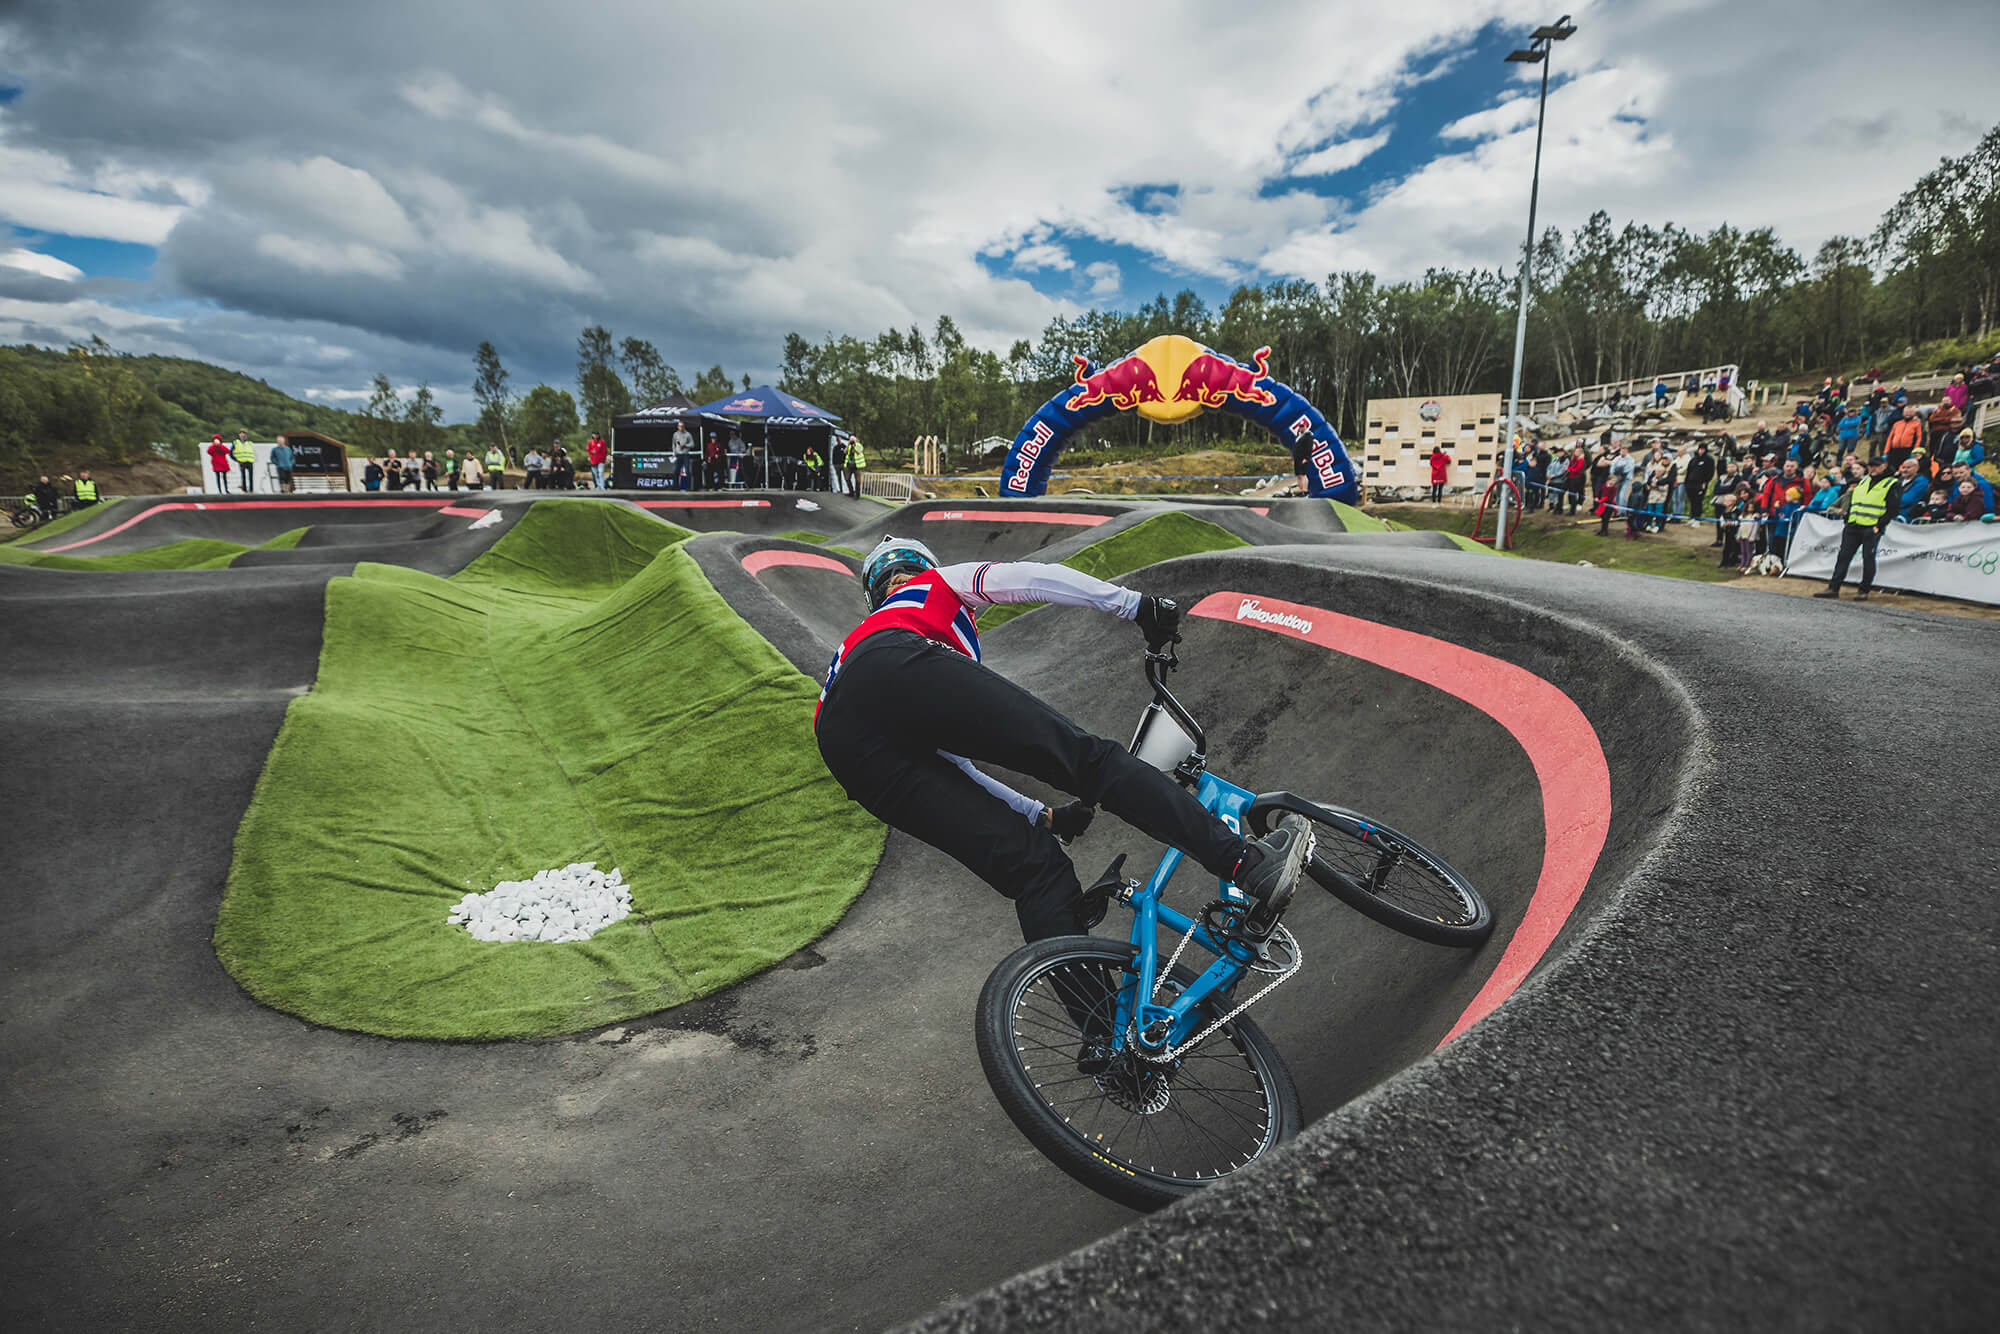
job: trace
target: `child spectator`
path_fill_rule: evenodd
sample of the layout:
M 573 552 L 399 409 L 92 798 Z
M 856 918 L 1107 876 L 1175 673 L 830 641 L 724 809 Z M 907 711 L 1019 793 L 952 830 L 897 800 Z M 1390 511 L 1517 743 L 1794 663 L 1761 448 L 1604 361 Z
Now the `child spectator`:
M 1740 511 L 1740 516 L 1737 526 L 1737 543 L 1739 567 L 1741 572 L 1747 574 L 1756 558 L 1759 535 L 1762 524 L 1754 504 L 1746 501 Z
M 1964 480 L 1957 483 L 1956 494 L 1949 507 L 1947 517 L 1950 522 L 1964 522 L 1978 520 L 1987 513 L 1986 499 L 1972 480 Z
M 1739 565 L 1738 510 L 1742 500 L 1732 491 L 1719 494 L 1716 498 L 1716 521 L 1721 551 L 1718 568 L 1727 568 Z

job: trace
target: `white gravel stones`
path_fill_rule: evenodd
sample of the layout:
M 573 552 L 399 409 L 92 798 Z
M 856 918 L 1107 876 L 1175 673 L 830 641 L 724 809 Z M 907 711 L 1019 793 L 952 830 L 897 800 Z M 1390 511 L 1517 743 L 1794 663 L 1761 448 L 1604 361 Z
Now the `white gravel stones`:
M 476 939 L 499 942 L 526 941 L 563 942 L 582 941 L 631 913 L 631 895 L 618 869 L 601 873 L 593 861 L 536 873 L 532 880 L 503 882 L 487 893 L 468 893 L 452 910 L 446 921 L 463 927 Z

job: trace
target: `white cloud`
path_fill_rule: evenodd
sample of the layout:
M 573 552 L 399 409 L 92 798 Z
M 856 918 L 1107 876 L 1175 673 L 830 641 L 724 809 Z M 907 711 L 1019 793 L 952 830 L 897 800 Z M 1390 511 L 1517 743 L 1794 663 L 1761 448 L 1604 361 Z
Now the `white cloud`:
M 1222 283 L 1366 266 L 1393 281 L 1438 264 L 1511 265 L 1525 222 L 1535 70 L 1525 68 L 1497 106 L 1466 110 L 1430 143 L 1417 143 L 1409 99 L 1450 97 L 1467 70 L 1469 39 L 1491 20 L 1521 35 L 1550 14 L 1521 0 L 1280 0 L 1254 7 L 1110 0 L 1085 14 L 1052 0 L 973 8 L 871 0 L 835 8 L 778 0 L 577 7 L 558 16 L 526 0 L 492 0 L 470 45 L 457 12 L 378 0 L 279 12 L 249 0 L 170 8 L 131 0 L 100 24 L 74 24 L 58 0 L 21 0 L 42 22 L 0 31 L 23 96 L 0 112 L 0 216 L 16 226 L 164 244 L 154 300 L 192 297 L 221 307 L 180 334 L 282 383 L 331 389 L 382 367 L 401 379 L 467 380 L 471 346 L 490 337 L 523 380 L 568 381 L 583 323 L 652 338 L 676 365 L 769 371 L 785 332 L 870 334 L 951 313 L 972 339 L 999 348 L 1086 302 L 1142 301 L 1141 263 Z M 1883 78 L 1871 43 L 1830 42 L 1795 60 L 1797 10 L 1774 0 L 1688 0 L 1670 7 L 1587 4 L 1555 59 L 1541 217 L 1569 229 L 1602 206 L 1619 219 L 1774 226 L 1805 253 L 1832 231 L 1860 231 L 1940 153 L 1963 151 L 2000 113 L 1985 85 L 1947 78 Z M 260 68 L 281 57 L 289 77 L 282 97 L 161 96 L 159 79 L 197 87 L 202 69 Z M 1971 0 L 1927 0 L 1926 18 L 1971 68 L 2000 54 L 1991 25 Z M 1385 162 L 1390 143 L 1430 160 L 1349 200 L 1315 194 L 1312 176 Z M 1826 0 L 1814 17 L 1825 31 L 1865 31 L 1871 13 L 1857 0 Z M 743 34 L 765 32 L 754 79 L 743 73 Z M 1804 184 L 1802 160 L 1827 169 Z
M 23 248 L 0 252 L 0 265 L 24 270 L 46 277 L 66 282 L 72 282 L 84 276 L 83 270 L 58 258 Z
M 1354 167 L 1387 144 L 1391 132 L 1386 129 L 1373 135 L 1332 144 L 1308 155 L 1293 164 L 1286 173 L 1292 177 L 1304 177 L 1316 175 L 1330 175 Z
M 258 252 L 308 272 L 331 274 L 349 274 L 393 280 L 402 276 L 402 266 L 395 257 L 356 242 L 337 243 L 267 233 L 257 237 L 256 248 Z
M 1011 264 L 1015 269 L 1025 272 L 1045 270 L 1068 271 L 1075 267 L 1074 261 L 1063 247 L 1051 242 L 1041 242 L 1023 247 L 1012 255 Z
M 161 202 L 143 197 L 150 193 L 177 194 L 162 173 L 134 169 L 114 159 L 93 168 L 78 167 L 62 154 L 18 145 L 12 119 L 0 109 L 0 197 L 0 220 L 29 230 L 152 245 L 161 243 L 185 209 L 183 204 Z M 187 193 L 198 194 L 201 187 L 182 183 Z
M 381 249 L 400 250 L 416 247 L 422 238 L 405 210 L 374 175 L 321 154 L 299 162 L 268 161 L 235 175 L 237 201 L 249 199 L 269 201 L 280 206 L 284 212 L 312 220 L 326 234 L 359 241 Z

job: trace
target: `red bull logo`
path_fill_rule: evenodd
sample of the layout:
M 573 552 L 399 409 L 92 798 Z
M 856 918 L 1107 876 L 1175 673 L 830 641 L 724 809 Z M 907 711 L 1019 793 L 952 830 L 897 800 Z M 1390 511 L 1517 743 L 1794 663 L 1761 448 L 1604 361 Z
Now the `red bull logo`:
M 1275 403 L 1275 393 L 1257 386 L 1259 381 L 1269 379 L 1268 362 L 1270 350 L 1269 346 L 1258 349 L 1253 356 L 1255 370 L 1205 350 L 1194 357 L 1184 369 L 1175 397 L 1175 401 L 1193 401 L 1210 408 L 1220 407 L 1231 398 L 1267 406 Z
M 1022 494 L 1027 494 L 1030 477 L 1041 454 L 1053 437 L 1053 430 L 1046 422 L 1038 421 L 1030 439 L 1022 444 L 1015 470 L 1006 483 L 1007 489 Z
M 1336 466 L 1332 448 L 1322 443 L 1310 456 L 1310 461 L 1322 489 L 1329 491 L 1336 489 L 1345 480 L 1343 471 Z
M 1159 403 L 1164 401 L 1156 373 L 1151 365 L 1139 355 L 1132 354 L 1113 362 L 1097 373 L 1086 375 L 1089 361 L 1081 355 L 1074 356 L 1077 391 L 1064 405 L 1068 411 L 1108 401 L 1121 410 L 1133 410 L 1143 403 Z

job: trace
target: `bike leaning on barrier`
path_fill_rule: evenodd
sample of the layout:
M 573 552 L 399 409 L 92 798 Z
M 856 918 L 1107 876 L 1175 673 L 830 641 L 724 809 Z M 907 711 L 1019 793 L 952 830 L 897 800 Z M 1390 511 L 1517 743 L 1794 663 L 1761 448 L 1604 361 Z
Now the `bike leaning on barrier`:
M 1042 1152 L 1088 1186 L 1134 1207 L 1153 1208 L 1243 1167 L 1299 1130 L 1298 1098 L 1281 1059 L 1245 1011 L 1297 971 L 1303 955 L 1280 919 L 1306 878 L 1386 924 L 1435 943 L 1476 946 L 1491 932 L 1491 912 L 1462 876 L 1410 839 L 1360 815 L 1279 792 L 1258 796 L 1207 772 L 1203 730 L 1166 688 L 1182 621 L 1178 605 L 1053 564 L 987 562 L 942 567 L 923 544 L 889 536 L 862 563 L 870 613 L 834 654 L 814 723 L 823 760 L 850 797 L 880 819 L 946 852 L 1015 902 L 1026 947 L 1005 959 L 981 991 L 976 1042 L 988 1080 L 1009 1117 Z M 1089 734 L 1036 697 L 982 665 L 974 614 L 984 606 L 1033 601 L 1094 608 L 1136 622 L 1146 639 L 1146 673 L 1154 696 L 1129 747 Z M 1122 856 L 1086 891 L 1060 845 L 1087 828 L 1098 805 L 1169 849 L 1145 884 L 1121 879 Z M 1219 896 L 1193 918 L 1162 902 L 1167 882 L 1187 855 L 1217 877 Z M 1057 809 L 1016 792 L 976 768 L 978 760 L 1021 771 L 1079 798 Z M 1114 899 L 1133 907 L 1132 933 L 1124 944 L 1089 937 Z M 1160 928 L 1180 936 L 1164 965 L 1153 943 Z

